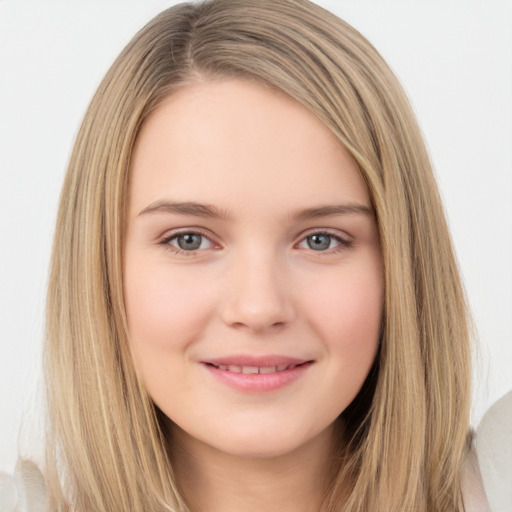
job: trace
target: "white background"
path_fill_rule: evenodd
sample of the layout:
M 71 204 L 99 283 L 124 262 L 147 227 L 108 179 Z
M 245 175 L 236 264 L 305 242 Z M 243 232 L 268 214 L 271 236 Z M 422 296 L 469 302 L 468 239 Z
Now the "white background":
M 354 25 L 373 42 L 400 77 L 417 113 L 435 165 L 480 340 L 472 422 L 476 424 L 488 406 L 512 387 L 512 0 L 326 0 L 320 2 Z M 160 0 L 88 1 L 67 0 L 53 1 L 0 0 L 0 469 L 11 471 L 19 449 L 38 458 L 43 436 L 34 411 L 41 399 L 39 379 L 44 303 L 48 263 L 59 192 L 73 140 L 86 107 L 102 76 L 124 45 L 147 20 L 173 2 Z M 25 442 L 17 445 L 22 422 Z

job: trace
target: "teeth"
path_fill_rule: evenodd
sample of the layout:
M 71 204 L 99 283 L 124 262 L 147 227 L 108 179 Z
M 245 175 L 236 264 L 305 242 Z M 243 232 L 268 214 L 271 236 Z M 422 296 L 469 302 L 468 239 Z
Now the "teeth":
M 227 365 L 218 365 L 216 366 L 219 370 L 228 371 L 236 373 L 249 374 L 267 374 L 284 371 L 284 370 L 291 369 L 297 366 L 293 364 L 289 365 L 285 364 L 280 364 L 276 366 L 266 367 L 249 366 Z
M 259 369 L 260 368 L 256 367 L 255 367 L 246 366 L 242 367 L 242 373 L 245 374 L 257 374 Z

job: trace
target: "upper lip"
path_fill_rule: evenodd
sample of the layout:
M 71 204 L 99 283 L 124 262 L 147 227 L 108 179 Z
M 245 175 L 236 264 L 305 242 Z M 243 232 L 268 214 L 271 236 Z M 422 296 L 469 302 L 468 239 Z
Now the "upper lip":
M 218 366 L 222 365 L 231 366 L 231 365 L 245 367 L 272 367 L 280 365 L 297 365 L 312 361 L 313 360 L 277 355 L 265 355 L 261 356 L 241 355 L 232 355 L 228 356 L 201 360 L 202 363 Z

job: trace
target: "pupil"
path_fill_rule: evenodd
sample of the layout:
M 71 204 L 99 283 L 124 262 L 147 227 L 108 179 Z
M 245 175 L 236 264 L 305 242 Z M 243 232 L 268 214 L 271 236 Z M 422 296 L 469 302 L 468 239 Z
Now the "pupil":
M 324 250 L 329 248 L 330 244 L 330 236 L 321 234 L 320 235 L 316 235 L 312 235 L 308 237 L 308 245 L 311 249 L 316 250 Z
M 201 244 L 201 235 L 195 234 L 185 234 L 178 237 L 177 241 L 180 248 L 186 250 L 194 250 L 199 248 Z

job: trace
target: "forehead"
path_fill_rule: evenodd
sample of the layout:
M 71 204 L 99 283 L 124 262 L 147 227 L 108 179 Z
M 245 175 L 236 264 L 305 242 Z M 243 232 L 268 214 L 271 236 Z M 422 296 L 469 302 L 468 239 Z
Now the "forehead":
M 368 192 L 354 161 L 335 137 L 310 111 L 284 94 L 259 84 L 238 80 L 226 80 L 213 82 L 201 82 L 186 86 L 173 93 L 161 103 L 144 124 L 136 143 L 132 160 L 131 203 L 142 209 L 147 202 L 156 201 L 169 194 L 180 199 L 210 202 L 221 201 L 223 207 L 236 209 L 236 203 L 242 198 L 246 208 L 285 200 L 289 202 L 336 202 L 347 200 L 369 203 Z

